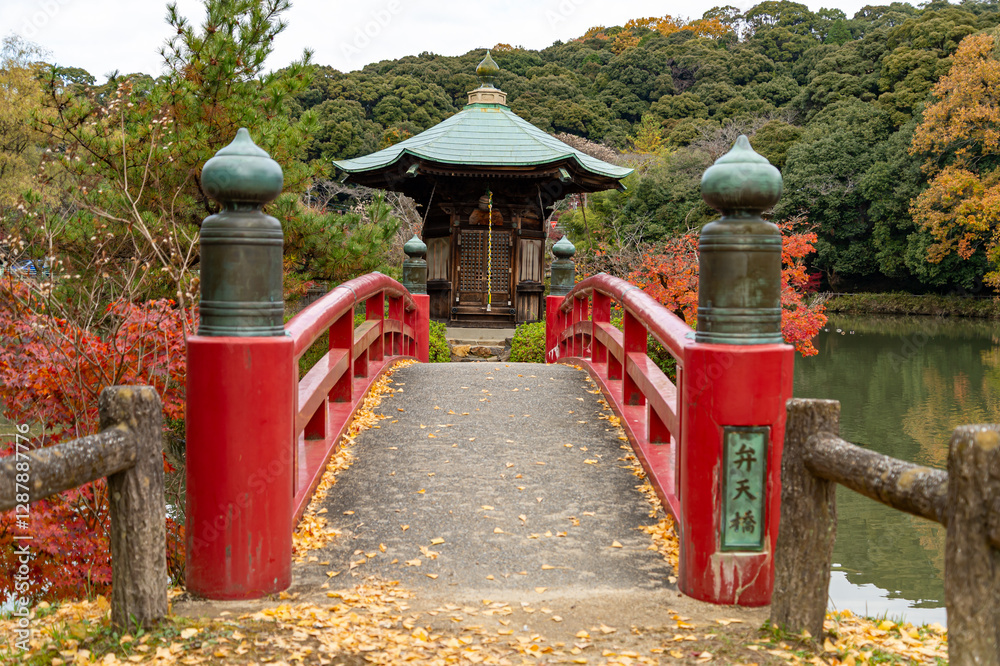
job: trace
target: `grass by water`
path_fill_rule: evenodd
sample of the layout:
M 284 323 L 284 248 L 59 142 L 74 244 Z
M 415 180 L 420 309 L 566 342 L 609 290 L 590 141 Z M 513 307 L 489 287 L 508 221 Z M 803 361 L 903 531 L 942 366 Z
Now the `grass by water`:
M 1000 319 L 1000 297 L 985 298 L 944 295 L 919 295 L 896 292 L 890 293 L 864 293 L 831 295 L 825 301 L 827 312 L 854 314 L 882 314 L 948 316 L 995 319 Z

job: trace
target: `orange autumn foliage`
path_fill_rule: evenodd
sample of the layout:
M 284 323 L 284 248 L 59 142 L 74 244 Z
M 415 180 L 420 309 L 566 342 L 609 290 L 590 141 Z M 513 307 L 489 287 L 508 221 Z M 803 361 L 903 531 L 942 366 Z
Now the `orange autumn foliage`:
M 808 299 L 807 286 L 809 279 L 803 259 L 814 252 L 818 234 L 810 230 L 802 231 L 803 218 L 794 218 L 778 225 L 782 233 L 782 262 L 781 285 L 782 333 L 786 343 L 793 344 L 804 357 L 818 353 L 811 341 L 826 322 L 823 305 L 810 303 Z M 698 301 L 698 236 L 692 233 L 665 241 L 656 252 L 645 253 L 641 267 L 627 275 L 627 280 L 640 287 L 668 309 L 682 316 L 689 325 L 696 326 Z
M 616 54 L 619 54 L 638 45 L 640 40 L 638 36 L 634 35 L 630 30 L 623 30 L 617 34 L 611 45 L 611 51 Z
M 701 37 L 717 39 L 727 34 L 731 29 L 723 24 L 716 18 L 699 20 L 688 22 L 681 18 L 676 18 L 668 14 L 662 17 L 648 17 L 632 19 L 626 23 L 622 32 L 618 33 L 612 46 L 612 51 L 616 54 L 638 45 L 639 37 L 633 33 L 635 28 L 644 28 L 656 31 L 665 36 L 673 34 L 682 30 L 690 31 Z

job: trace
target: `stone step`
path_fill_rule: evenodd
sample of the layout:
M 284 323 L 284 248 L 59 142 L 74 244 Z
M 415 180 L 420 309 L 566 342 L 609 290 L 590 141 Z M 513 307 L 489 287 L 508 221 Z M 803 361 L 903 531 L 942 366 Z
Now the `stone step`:
M 514 329 L 479 328 L 465 327 L 449 327 L 446 331 L 446 338 L 451 351 L 451 361 L 456 362 L 492 361 L 502 361 L 509 357 L 511 340 L 514 334 Z
M 481 359 L 485 358 L 502 356 L 507 348 L 506 346 L 465 345 L 451 345 L 452 355 L 462 358 L 468 357 Z
M 492 347 L 505 347 L 514 334 L 514 329 L 479 328 L 463 327 L 447 327 L 445 337 L 450 345 L 467 345 L 471 347 L 481 346 Z

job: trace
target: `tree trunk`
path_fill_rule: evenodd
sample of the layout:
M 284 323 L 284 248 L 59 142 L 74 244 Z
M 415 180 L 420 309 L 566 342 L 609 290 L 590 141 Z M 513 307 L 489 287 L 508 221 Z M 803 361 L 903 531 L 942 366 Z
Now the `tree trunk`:
M 792 399 L 787 402 L 787 415 L 781 470 L 781 511 L 778 536 L 774 555 L 775 578 L 770 617 L 772 624 L 784 627 L 793 632 L 807 631 L 816 639 L 821 639 L 827 603 L 833 547 L 836 533 L 835 483 L 815 476 L 806 468 L 809 437 L 818 432 L 839 433 L 840 404 L 836 401 Z
M 136 454 L 134 466 L 108 477 L 110 503 L 112 578 L 112 624 L 122 628 L 138 623 L 147 627 L 167 614 L 167 582 L 164 486 L 162 450 L 162 410 L 159 398 L 152 387 L 117 386 L 104 389 L 99 400 L 101 429 L 118 428 L 130 430 L 136 440 Z
M 954 666 L 970 664 L 997 665 L 1000 646 L 1000 555 L 990 544 L 990 523 L 996 520 L 990 518 L 994 505 L 1000 498 L 1000 431 L 994 426 L 963 426 L 955 429 L 951 442 L 948 461 L 948 520 L 945 555 L 945 596 L 949 630 L 949 661 Z

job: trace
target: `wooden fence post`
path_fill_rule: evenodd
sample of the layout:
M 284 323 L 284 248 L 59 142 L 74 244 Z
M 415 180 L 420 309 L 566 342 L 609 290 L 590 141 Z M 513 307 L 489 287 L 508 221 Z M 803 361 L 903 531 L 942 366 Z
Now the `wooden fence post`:
M 1000 501 L 1000 433 L 997 425 L 987 426 L 963 426 L 956 428 L 951 439 L 948 462 L 948 518 L 945 555 L 945 597 L 948 621 L 949 661 L 954 666 L 970 664 L 993 665 L 1000 664 L 1000 553 L 990 545 L 991 520 L 996 521 L 995 504 Z
M 131 431 L 135 438 L 136 452 L 134 465 L 108 476 L 112 577 L 113 583 L 111 603 L 112 624 L 124 628 L 135 622 L 147 627 L 167 614 L 167 581 L 164 485 L 162 449 L 163 425 L 161 401 L 153 388 L 144 386 L 116 386 L 106 388 L 99 397 L 100 429 L 117 428 Z
M 775 577 L 770 616 L 771 623 L 797 633 L 805 628 L 815 639 L 821 639 L 828 597 L 832 556 L 836 533 L 835 482 L 815 477 L 805 466 L 807 439 L 818 431 L 839 434 L 840 402 L 831 400 L 790 399 L 787 403 L 784 446 L 781 470 L 781 511 L 779 529 L 774 557 Z

